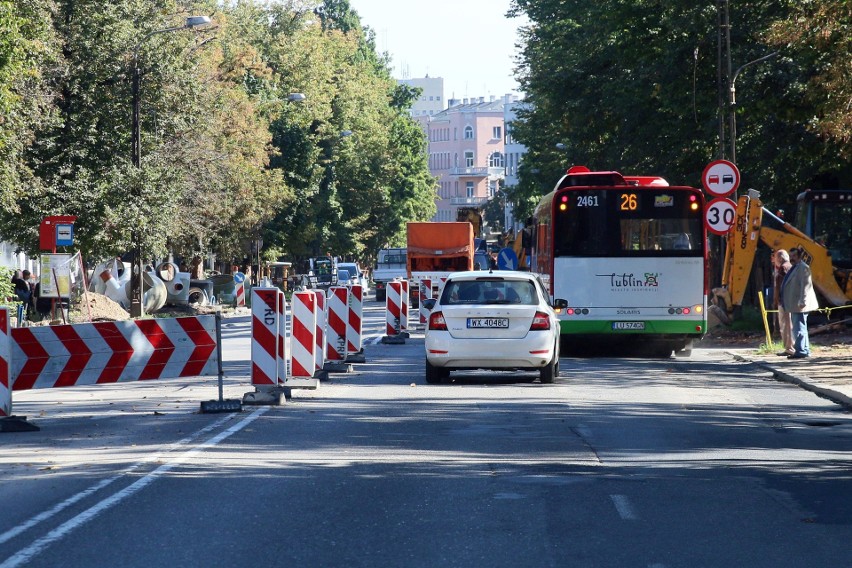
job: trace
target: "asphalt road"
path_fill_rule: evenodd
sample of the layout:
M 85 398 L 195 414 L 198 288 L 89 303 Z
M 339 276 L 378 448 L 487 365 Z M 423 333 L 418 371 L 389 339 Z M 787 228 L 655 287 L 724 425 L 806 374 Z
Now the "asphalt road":
M 754 365 L 731 360 L 720 351 L 696 350 L 692 358 L 664 360 L 611 356 L 562 358 L 560 376 L 553 385 L 540 385 L 533 374 L 469 372 L 444 385 L 425 385 L 421 336 L 416 334 L 403 345 L 376 344 L 384 326 L 379 304 L 367 302 L 365 363 L 351 373 L 333 375 L 317 391 L 296 391 L 292 400 L 282 407 L 248 407 L 240 414 L 199 414 L 199 403 L 218 394 L 214 378 L 14 393 L 15 413 L 27 415 L 42 428 L 39 432 L 0 434 L 0 567 L 269 566 L 582 566 L 595 567 L 846 566 L 852 556 L 852 418 L 840 408 L 810 393 L 777 381 Z M 248 320 L 244 318 L 225 321 L 226 398 L 240 398 L 248 390 Z

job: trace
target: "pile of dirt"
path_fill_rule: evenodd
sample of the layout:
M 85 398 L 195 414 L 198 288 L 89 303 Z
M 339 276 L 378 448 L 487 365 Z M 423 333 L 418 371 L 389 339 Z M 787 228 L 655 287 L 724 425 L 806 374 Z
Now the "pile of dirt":
M 71 323 L 80 323 L 92 321 L 122 321 L 130 318 L 128 311 L 116 302 L 104 295 L 92 292 L 87 292 L 80 297 L 80 302 L 72 307 L 70 311 L 69 316 Z

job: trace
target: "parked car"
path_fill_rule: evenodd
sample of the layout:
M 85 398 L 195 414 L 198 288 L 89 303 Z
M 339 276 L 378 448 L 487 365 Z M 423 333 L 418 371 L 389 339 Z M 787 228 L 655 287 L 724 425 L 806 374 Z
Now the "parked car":
M 338 263 L 338 271 L 345 270 L 347 271 L 349 275 L 348 285 L 361 285 L 364 289 L 365 294 L 368 288 L 368 284 L 364 275 L 356 263 Z M 338 276 L 342 283 L 343 282 L 342 278 Z
M 427 383 L 438 383 L 448 378 L 451 371 L 465 369 L 538 370 L 541 383 L 551 383 L 558 374 L 559 348 L 559 324 L 545 287 L 534 273 L 494 270 L 457 272 L 449 276 L 438 300 L 427 300 L 426 306 L 431 309 L 425 337 L 426 379 Z M 559 300 L 556 306 L 565 307 L 565 301 Z

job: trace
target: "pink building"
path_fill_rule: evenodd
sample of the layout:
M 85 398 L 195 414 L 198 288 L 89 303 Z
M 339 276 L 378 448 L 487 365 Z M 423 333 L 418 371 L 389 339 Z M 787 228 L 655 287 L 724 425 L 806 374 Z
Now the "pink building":
M 497 192 L 505 177 L 504 162 L 504 99 L 493 99 L 488 102 L 483 97 L 476 99 L 450 100 L 448 108 L 421 121 L 428 136 L 429 144 L 429 169 L 438 180 L 437 213 L 433 221 L 456 221 L 459 208 L 480 208 Z

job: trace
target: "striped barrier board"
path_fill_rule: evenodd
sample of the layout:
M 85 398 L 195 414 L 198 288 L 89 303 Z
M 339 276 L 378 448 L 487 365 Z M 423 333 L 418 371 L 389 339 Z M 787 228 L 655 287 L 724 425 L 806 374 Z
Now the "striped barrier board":
M 316 310 L 317 320 L 315 340 L 316 345 L 315 356 L 315 372 L 322 370 L 325 362 L 326 348 L 326 334 L 325 336 L 327 313 L 327 299 L 325 295 L 325 291 L 321 289 L 314 290 L 316 296 L 317 306 Z
M 277 324 L 278 322 L 277 341 L 278 345 L 277 350 L 277 374 L 278 384 L 284 384 L 289 374 L 288 363 L 288 358 L 289 348 L 287 340 L 286 324 L 287 322 L 286 311 L 286 299 L 282 290 L 275 288 L 278 292 L 277 307 L 278 315 Z
M 275 387 L 278 382 L 278 335 L 279 321 L 278 302 L 280 289 L 275 288 L 253 288 L 252 292 L 251 361 L 251 382 L 254 387 Z
M 352 285 L 349 290 L 348 302 L 349 312 L 347 320 L 347 346 L 346 350 L 347 354 L 356 354 L 362 352 L 363 312 L 363 286 L 359 285 Z
M 398 336 L 401 332 L 401 306 L 402 284 L 400 281 L 392 281 L 387 284 L 386 293 L 386 336 Z
M 11 346 L 10 323 L 9 309 L 6 307 L 0 307 L 0 418 L 4 417 L 8 417 L 12 415 L 11 383 L 11 366 L 10 362 L 11 356 Z
M 291 356 L 291 374 L 285 381 L 285 386 L 299 388 L 317 388 L 318 380 L 314 378 L 315 370 L 316 331 L 317 321 L 316 315 L 317 307 L 316 295 L 313 291 L 303 290 L 295 292 L 292 296 L 291 308 L 292 320 L 292 329 L 290 350 Z
M 346 337 L 348 314 L 348 288 L 335 286 L 329 289 L 327 312 L 326 341 L 327 350 L 326 355 L 328 362 L 340 362 L 346 359 Z
M 424 305 L 424 300 L 432 298 L 432 283 L 431 279 L 425 278 L 419 281 L 419 306 L 420 324 L 424 325 L 428 322 L 429 310 Z
M 406 331 L 410 329 L 409 324 L 409 281 L 405 279 L 401 280 L 400 307 L 400 326 L 402 331 Z
M 136 381 L 218 374 L 215 316 L 200 316 L 159 320 L 155 319 L 22 328 L 12 329 L 12 378 L 13 390 L 21 390 Z

